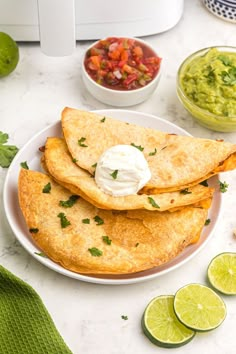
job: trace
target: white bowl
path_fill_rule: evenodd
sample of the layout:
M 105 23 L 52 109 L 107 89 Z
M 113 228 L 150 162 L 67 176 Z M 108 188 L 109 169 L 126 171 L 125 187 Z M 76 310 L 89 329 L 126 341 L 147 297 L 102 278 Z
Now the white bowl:
M 84 62 L 86 54 L 91 48 L 99 42 L 99 40 L 90 46 L 86 51 L 83 57 L 82 62 L 82 78 L 85 85 L 88 91 L 98 100 L 104 103 L 109 105 L 121 107 L 125 107 L 135 105 L 144 101 L 148 99 L 154 92 L 158 84 L 160 79 L 162 66 L 162 62 L 161 62 L 159 71 L 155 77 L 144 87 L 131 90 L 123 90 L 111 89 L 98 84 L 90 77 L 85 68 Z M 156 51 L 151 45 L 144 41 L 136 38 L 132 38 L 142 43 L 146 46 L 150 48 L 157 56 L 159 56 Z

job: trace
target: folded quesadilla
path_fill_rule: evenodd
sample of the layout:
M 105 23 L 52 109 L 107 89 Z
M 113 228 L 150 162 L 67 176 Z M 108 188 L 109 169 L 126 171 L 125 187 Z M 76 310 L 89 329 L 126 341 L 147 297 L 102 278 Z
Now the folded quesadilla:
M 54 179 L 73 193 L 79 195 L 96 206 L 105 209 L 121 210 L 144 209 L 159 211 L 171 210 L 175 210 L 184 206 L 194 204 L 201 206 L 204 204 L 208 207 L 214 191 L 214 189 L 199 185 L 191 187 L 186 191 L 167 192 L 157 195 L 135 194 L 122 197 L 114 197 L 103 192 L 97 185 L 93 176 L 91 176 L 89 172 L 81 168 L 76 164 L 74 163 L 65 143 L 64 139 L 58 138 L 48 138 L 45 146 L 44 159 L 44 164 L 45 168 Z M 199 202 L 204 201 L 204 203 Z
M 159 213 L 147 210 L 113 211 L 99 209 L 82 198 L 75 195 L 57 183 L 47 175 L 31 170 L 21 169 L 18 183 L 19 203 L 29 231 L 36 244 L 47 256 L 67 269 L 76 272 L 94 274 L 123 274 L 137 272 L 157 266 L 167 262 L 174 258 L 190 244 L 198 239 L 203 228 L 207 217 L 207 210 L 202 208 L 186 207 L 179 211 L 170 213 L 166 212 Z
M 150 168 L 152 177 L 139 193 L 152 194 L 181 190 L 197 184 L 220 172 L 227 171 L 236 168 L 236 144 L 227 143 L 221 140 L 219 141 L 165 133 L 152 129 L 147 128 L 106 117 L 100 116 L 95 113 L 82 111 L 70 108 L 65 108 L 62 113 L 62 127 L 65 140 L 71 155 L 78 166 L 93 174 L 95 165 L 103 152 L 112 146 L 121 144 L 132 145 L 142 150 Z

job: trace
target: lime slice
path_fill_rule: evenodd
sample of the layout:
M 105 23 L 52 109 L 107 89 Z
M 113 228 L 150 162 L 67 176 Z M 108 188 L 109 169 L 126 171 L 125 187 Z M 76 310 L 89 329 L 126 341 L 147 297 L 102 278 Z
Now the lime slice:
M 213 287 L 219 291 L 224 294 L 231 295 L 236 295 L 236 253 L 227 252 L 218 255 L 214 258 L 213 258 L 208 267 L 207 275 L 210 283 Z
M 142 320 L 142 328 L 145 334 L 149 339 L 150 341 L 159 346 L 164 347 L 179 347 L 187 343 L 192 340 L 196 333 L 193 331 L 185 327 L 177 318 L 174 312 L 173 305 L 174 299 L 174 295 L 163 295 L 155 298 L 149 303 L 144 312 Z
M 8 75 L 14 70 L 18 63 L 19 59 L 19 50 L 17 45 L 15 41 L 7 34 L 3 32 L 0 32 L 0 78 Z
M 226 307 L 223 301 L 218 294 L 208 287 L 200 284 L 188 284 L 177 291 L 175 295 L 174 302 L 174 309 L 177 316 L 180 321 L 187 327 L 197 331 L 207 331 L 212 330 L 219 326 L 222 323 L 226 316 Z

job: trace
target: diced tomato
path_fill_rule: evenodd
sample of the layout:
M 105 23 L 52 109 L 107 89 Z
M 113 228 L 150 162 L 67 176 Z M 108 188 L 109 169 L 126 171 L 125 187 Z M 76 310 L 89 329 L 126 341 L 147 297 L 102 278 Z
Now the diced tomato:
M 135 58 L 136 57 L 141 57 L 139 58 L 143 57 L 143 51 L 141 47 L 139 46 L 135 46 L 132 51 Z

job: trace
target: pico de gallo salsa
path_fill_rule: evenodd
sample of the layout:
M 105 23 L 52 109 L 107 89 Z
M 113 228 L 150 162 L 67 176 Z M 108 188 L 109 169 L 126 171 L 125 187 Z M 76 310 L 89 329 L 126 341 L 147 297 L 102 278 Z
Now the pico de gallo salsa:
M 100 41 L 87 51 L 84 62 L 85 68 L 89 76 L 97 83 L 105 87 L 120 90 L 131 90 L 140 88 L 145 86 L 153 80 L 159 71 L 161 62 L 161 58 L 157 56 L 151 48 L 140 41 L 135 39 L 111 37 Z

